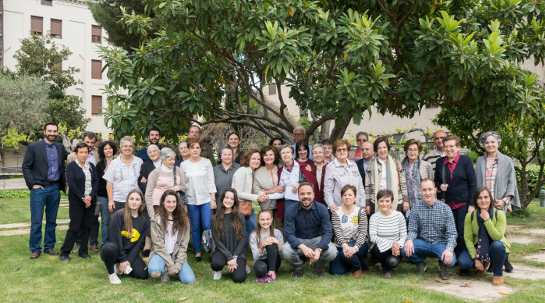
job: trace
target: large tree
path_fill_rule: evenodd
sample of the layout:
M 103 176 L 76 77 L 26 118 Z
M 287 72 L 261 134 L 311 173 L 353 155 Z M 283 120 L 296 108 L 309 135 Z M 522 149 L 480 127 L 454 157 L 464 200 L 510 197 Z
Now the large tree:
M 544 61 L 545 47 L 541 38 L 544 34 L 545 3 L 539 1 L 519 0 L 468 1 L 372 0 L 307 1 L 303 0 L 269 1 L 245 0 L 143 0 L 162 23 L 156 38 L 146 39 L 133 55 L 119 49 L 102 47 L 103 58 L 108 68 L 110 104 L 106 117 L 118 137 L 136 132 L 144 137 L 150 125 L 161 127 L 166 134 L 174 134 L 192 120 L 202 124 L 223 122 L 255 128 L 269 136 L 277 134 L 290 141 L 295 125 L 286 118 L 286 98 L 294 98 L 298 106 L 312 112 L 312 122 L 307 130 L 307 137 L 329 120 L 335 120 L 331 139 L 341 138 L 350 122 L 359 123 L 364 112 L 375 106 L 383 113 L 387 112 L 404 117 L 411 117 L 426 105 L 459 106 L 488 128 L 496 125 L 497 121 L 508 116 L 517 119 L 530 112 L 539 120 L 543 119 L 542 94 L 535 81 L 526 81 L 520 62 L 532 59 L 537 63 Z M 153 22 L 126 9 L 123 13 L 122 21 L 128 32 L 143 34 L 154 31 Z M 265 88 L 268 83 L 275 84 L 280 103 L 278 108 L 269 107 Z M 280 88 L 284 83 L 290 87 L 289 97 Z

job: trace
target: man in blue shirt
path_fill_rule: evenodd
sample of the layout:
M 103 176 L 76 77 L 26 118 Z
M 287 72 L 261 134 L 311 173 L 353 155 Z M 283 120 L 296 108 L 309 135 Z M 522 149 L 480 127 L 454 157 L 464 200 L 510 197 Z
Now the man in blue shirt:
M 293 277 L 300 278 L 303 274 L 303 269 L 304 257 L 310 258 L 310 264 L 314 263 L 314 269 L 316 276 L 320 278 L 324 276 L 324 269 L 328 262 L 334 260 L 337 254 L 337 248 L 331 243 L 332 233 L 332 228 L 328 211 L 325 206 L 314 201 L 314 188 L 312 184 L 306 182 L 300 184 L 298 188 L 299 204 L 294 204 L 287 208 L 285 212 L 286 214 L 284 219 L 285 225 L 284 233 L 287 240 L 283 247 L 283 258 L 294 267 Z
M 56 222 L 60 199 L 60 190 L 65 192 L 65 162 L 68 154 L 64 146 L 60 143 L 55 141 L 58 134 L 58 129 L 57 124 L 52 121 L 44 125 L 44 140 L 38 141 L 28 145 L 23 161 L 22 167 L 24 178 L 28 188 L 31 190 L 30 196 L 31 228 L 29 243 L 29 248 L 32 253 L 29 259 L 35 259 L 39 257 L 42 250 L 41 246 L 42 238 L 42 223 L 45 207 L 46 222 L 44 238 L 44 252 L 50 255 L 58 255 L 59 253 L 53 250 L 56 241 L 55 234 Z
M 408 259 L 417 266 L 416 274 L 422 276 L 426 269 L 426 257 L 439 259 L 440 275 L 442 280 L 449 280 L 448 267 L 453 267 L 456 263 L 456 257 L 453 252 L 457 244 L 457 233 L 454 218 L 450 207 L 436 199 L 436 188 L 433 180 L 427 178 L 421 181 L 421 193 L 423 197 L 423 201 L 419 201 L 412 207 L 408 231 L 407 238 L 404 248 L 401 252 L 403 257 Z
M 149 145 L 154 144 L 158 146 L 160 146 L 158 144 L 161 139 L 160 131 L 158 128 L 154 127 L 150 129 L 148 136 Z M 150 159 L 147 153 L 147 147 L 138 152 L 137 155 L 143 162 L 150 160 Z

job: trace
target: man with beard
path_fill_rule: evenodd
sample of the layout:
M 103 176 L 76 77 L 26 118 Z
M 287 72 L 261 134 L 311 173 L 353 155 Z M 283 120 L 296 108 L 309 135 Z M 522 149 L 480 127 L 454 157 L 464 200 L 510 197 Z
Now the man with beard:
M 159 146 L 158 144 L 161 139 L 160 131 L 158 128 L 154 127 L 150 129 L 148 136 L 148 140 L 150 145 L 153 144 Z M 143 160 L 143 162 L 150 160 L 149 155 L 148 157 L 147 147 L 137 152 L 137 157 L 138 157 Z
M 314 201 L 314 185 L 305 181 L 298 186 L 298 194 L 300 203 L 291 205 L 285 212 L 285 219 L 284 231 L 287 241 L 283 247 L 283 256 L 288 263 L 292 264 L 295 270 L 292 276 L 298 278 L 302 277 L 303 273 L 303 264 L 306 256 L 309 259 L 310 264 L 314 263 L 314 270 L 317 277 L 324 277 L 324 269 L 328 262 L 334 260 L 337 254 L 337 248 L 331 243 L 332 233 L 332 228 L 328 211 L 325 206 Z
M 65 191 L 65 161 L 68 154 L 64 146 L 60 143 L 55 141 L 58 134 L 58 125 L 54 122 L 50 122 L 44 125 L 44 140 L 38 141 L 28 145 L 24 158 L 22 166 L 25 181 L 30 191 L 31 229 L 29 243 L 29 248 L 32 253 L 29 259 L 35 259 L 39 257 L 41 253 L 42 231 L 42 222 L 45 208 L 46 222 L 44 240 L 44 252 L 50 255 L 58 255 L 59 253 L 53 250 L 56 242 L 55 233 L 57 214 L 60 201 L 60 194 L 59 190 Z

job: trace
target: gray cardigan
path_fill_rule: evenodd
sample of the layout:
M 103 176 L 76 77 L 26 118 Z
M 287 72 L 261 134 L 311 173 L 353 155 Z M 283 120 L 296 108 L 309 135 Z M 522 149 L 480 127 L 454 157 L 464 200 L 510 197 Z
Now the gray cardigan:
M 246 200 L 252 201 L 256 201 L 258 195 L 252 193 L 253 173 L 249 167 L 241 167 L 233 174 L 232 186 L 237 192 L 237 194 L 239 201 Z
M 263 166 L 255 170 L 254 175 L 254 189 L 253 194 L 259 194 L 263 190 L 270 190 L 276 187 L 279 184 L 274 184 L 265 166 Z M 261 209 L 277 209 L 276 203 L 276 199 L 270 199 L 263 202 L 263 203 L 259 202 Z
M 498 168 L 496 176 L 495 187 L 493 191 L 494 197 L 496 199 L 502 199 L 507 196 L 512 195 L 511 204 L 514 210 L 521 208 L 518 191 L 515 171 L 513 163 L 511 158 L 502 154 L 498 150 Z M 486 175 L 486 166 L 487 154 L 485 151 L 484 155 L 477 159 L 475 170 L 477 183 L 477 187 L 485 186 Z M 505 213 L 507 210 L 507 205 L 502 209 Z

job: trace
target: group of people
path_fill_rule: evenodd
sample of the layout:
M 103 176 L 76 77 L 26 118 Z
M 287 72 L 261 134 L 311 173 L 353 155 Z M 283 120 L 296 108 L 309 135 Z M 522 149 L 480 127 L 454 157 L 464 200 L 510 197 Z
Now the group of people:
M 447 268 L 458 264 L 462 276 L 474 267 L 480 275 L 487 270 L 494 272 L 494 285 L 503 284 L 503 268 L 509 272 L 513 269 L 508 260 L 509 244 L 505 237 L 505 211 L 520 206 L 512 160 L 497 151 L 502 139 L 494 132 L 486 132 L 480 137 L 486 153 L 478 159 L 475 169 L 469 158 L 460 154 L 460 138 L 441 131 L 434 133 L 435 149 L 421 158 L 423 147 L 420 141 L 411 138 L 404 145 L 406 157 L 401 162 L 390 155 L 390 144 L 387 137 L 379 137 L 372 144 L 366 132 L 356 134 L 357 148 L 353 151 L 349 141 L 343 139 L 333 142 L 326 140 L 312 146 L 306 144 L 304 127 L 294 128 L 295 145 L 285 144 L 283 138 L 273 138 L 264 148 L 241 151 L 241 138 L 234 132 L 228 135 L 225 147 L 219 149 L 217 166 L 211 145 L 200 140 L 200 127 L 190 126 L 188 141 L 178 144 L 179 160 L 174 149 L 159 146 L 160 130 L 152 127 L 148 136 L 150 145 L 136 153 L 132 137 L 123 137 L 118 144 L 113 140 L 103 141 L 96 147 L 96 135 L 87 132 L 69 155 L 62 145 L 56 142 L 57 124 L 49 123 L 44 126 L 44 140 L 29 145 L 23 163 L 25 181 L 31 190 L 31 260 L 41 255 L 41 222 L 45 206 L 46 224 L 44 252 L 54 256 L 56 216 L 60 197 L 59 190 L 65 190 L 65 179 L 68 186 L 70 224 L 58 259 L 69 262 L 71 252 L 90 259 L 89 250 L 100 252 L 112 284 L 122 283 L 116 274 L 128 274 L 137 279 L 158 278 L 165 283 L 174 274 L 185 284 L 192 284 L 196 279 L 186 257 L 191 237 L 196 261 L 201 262 L 204 254 L 209 252 L 214 279 L 220 279 L 226 266 L 234 282 L 244 282 L 251 269 L 247 262 L 246 252 L 249 245 L 253 256 L 257 283 L 275 282 L 282 259 L 294 267 L 293 278 L 304 275 L 303 265 L 308 259 L 318 277 L 323 277 L 328 263 L 330 275 L 343 275 L 350 271 L 356 278 L 367 271 L 366 258 L 369 252 L 371 264 L 380 264 L 384 277 L 390 277 L 404 256 L 414 265 L 419 276 L 426 271 L 426 258 L 439 258 L 440 278 L 449 279 Z M 102 246 L 98 246 L 98 229 L 102 231 Z M 256 216 L 253 204 L 259 204 L 261 209 Z

